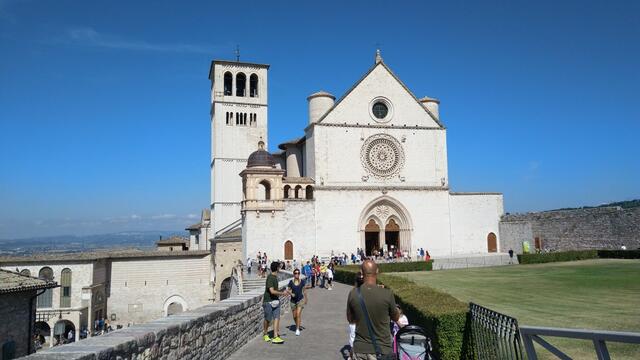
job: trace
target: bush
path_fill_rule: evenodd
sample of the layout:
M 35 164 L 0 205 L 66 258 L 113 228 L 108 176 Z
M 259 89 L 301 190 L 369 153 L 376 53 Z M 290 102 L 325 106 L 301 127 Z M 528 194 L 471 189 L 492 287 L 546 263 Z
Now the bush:
M 432 270 L 433 261 L 428 261 L 407 262 L 389 263 L 377 263 L 378 267 L 381 273 L 403 272 L 422 271 L 428 271 Z M 347 265 L 339 268 L 347 271 L 351 271 L 356 272 L 360 270 L 360 265 Z
M 423 327 L 432 341 L 436 358 L 446 360 L 470 359 L 474 358 L 471 340 L 470 326 L 468 322 L 468 304 L 460 301 L 452 296 L 423 285 L 419 285 L 403 277 L 381 273 L 378 277 L 378 282 L 391 289 L 395 295 L 396 301 L 413 324 Z M 355 283 L 358 266 L 344 266 L 336 269 L 334 277 L 337 281 L 350 285 Z M 379 264 L 382 273 L 382 265 L 399 265 L 412 263 L 398 263 L 394 264 Z M 430 267 L 431 263 L 422 262 L 422 268 Z M 408 266 L 399 268 L 410 269 L 405 271 L 415 271 L 414 267 Z
M 598 250 L 581 250 L 579 251 L 569 251 L 557 252 L 534 254 L 524 254 L 518 255 L 518 260 L 520 264 L 533 264 L 554 262 L 573 261 L 579 260 L 594 259 L 598 258 Z
M 640 259 L 640 250 L 598 250 L 597 253 L 599 258 L 604 258 L 625 259 Z

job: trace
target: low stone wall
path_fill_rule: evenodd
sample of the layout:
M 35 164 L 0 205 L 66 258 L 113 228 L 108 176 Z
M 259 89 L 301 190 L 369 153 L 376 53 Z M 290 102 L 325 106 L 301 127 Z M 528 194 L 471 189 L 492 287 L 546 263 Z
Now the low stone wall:
M 104 335 L 82 340 L 71 344 L 56 347 L 22 358 L 36 360 L 68 360 L 115 360 L 194 359 L 224 359 L 262 332 L 263 315 L 262 306 L 263 289 L 258 289 L 251 292 L 236 296 L 223 301 L 172 316 L 114 331 Z M 289 299 L 281 296 L 282 316 L 289 308 Z M 290 279 L 283 279 L 285 274 L 281 274 L 279 286 L 282 290 Z
M 517 253 L 522 253 L 522 242 L 527 240 L 530 244 L 530 250 L 535 252 L 535 237 L 539 238 L 542 242 L 542 249 L 553 251 L 592 249 L 620 249 L 623 244 L 628 249 L 635 249 L 640 247 L 640 207 L 627 209 L 623 209 L 619 207 L 605 207 L 603 208 L 595 208 L 551 211 L 531 213 L 503 215 L 500 224 L 500 252 L 506 252 L 511 248 Z
M 433 263 L 432 270 L 443 270 L 467 268 L 487 267 L 492 266 L 497 266 L 513 264 L 517 264 L 518 260 L 515 255 L 511 260 L 508 254 L 496 253 L 498 254 L 475 255 L 452 257 L 438 257 L 433 259 Z

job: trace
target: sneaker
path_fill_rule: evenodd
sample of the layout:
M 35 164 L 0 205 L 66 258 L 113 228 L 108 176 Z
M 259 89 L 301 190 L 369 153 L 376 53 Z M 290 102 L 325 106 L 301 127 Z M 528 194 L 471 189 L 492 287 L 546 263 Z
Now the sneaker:
M 296 329 L 295 334 L 296 336 L 300 336 L 300 330 L 298 329 Z
M 282 339 L 278 336 L 275 337 L 270 341 L 274 344 L 280 344 L 284 343 L 284 340 Z
M 273 340 L 268 336 L 270 335 L 265 335 L 264 334 L 263 339 L 265 342 L 269 342 Z

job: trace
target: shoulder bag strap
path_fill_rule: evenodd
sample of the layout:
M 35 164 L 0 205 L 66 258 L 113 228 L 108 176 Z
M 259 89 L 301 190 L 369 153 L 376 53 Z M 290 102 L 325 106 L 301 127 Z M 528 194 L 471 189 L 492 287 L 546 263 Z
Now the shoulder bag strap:
M 363 311 L 367 326 L 369 334 L 372 340 L 373 345 L 377 355 L 382 355 L 382 353 L 379 347 L 378 346 L 376 339 L 371 322 L 365 303 L 361 293 L 360 287 L 357 287 L 357 292 L 362 311 Z

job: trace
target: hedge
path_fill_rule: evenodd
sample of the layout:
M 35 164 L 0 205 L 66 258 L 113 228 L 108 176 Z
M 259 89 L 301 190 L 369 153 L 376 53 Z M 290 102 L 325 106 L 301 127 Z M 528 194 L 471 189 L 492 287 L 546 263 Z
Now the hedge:
M 448 294 L 438 291 L 427 286 L 421 285 L 399 276 L 380 274 L 378 278 L 378 282 L 391 289 L 395 296 L 396 302 L 400 305 L 412 324 L 418 325 L 425 329 L 432 342 L 436 358 L 444 360 L 475 359 L 471 339 L 471 330 L 468 318 L 468 304 L 461 301 Z M 350 285 L 355 283 L 358 266 L 343 266 L 336 269 L 334 277 L 336 281 Z M 380 271 L 383 272 L 383 265 L 399 265 L 404 263 L 379 264 Z M 415 271 L 413 269 L 403 271 Z M 425 266 L 430 268 L 430 264 Z
M 599 258 L 603 258 L 626 259 L 640 259 L 640 249 L 636 250 L 598 250 L 597 252 Z
M 431 271 L 433 267 L 433 261 L 432 260 L 428 261 L 407 262 L 389 263 L 377 263 L 380 273 L 402 272 L 423 271 Z M 356 272 L 360 270 L 360 265 L 347 265 L 339 268 L 343 269 Z
M 524 254 L 518 255 L 518 260 L 520 264 L 533 264 L 554 262 L 573 261 L 579 260 L 594 259 L 598 258 L 598 250 L 580 250 L 578 251 L 571 251 L 557 252 L 534 254 Z

